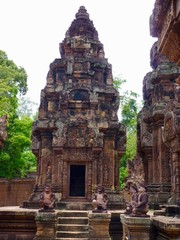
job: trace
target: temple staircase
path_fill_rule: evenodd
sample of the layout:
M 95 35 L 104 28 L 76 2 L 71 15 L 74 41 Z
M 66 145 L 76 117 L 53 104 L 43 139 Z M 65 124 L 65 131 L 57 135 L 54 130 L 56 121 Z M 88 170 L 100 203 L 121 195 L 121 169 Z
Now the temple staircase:
M 56 240 L 77 240 L 79 239 L 84 240 L 88 240 L 89 233 L 88 216 L 88 212 L 86 211 L 63 211 L 58 213 L 58 220 L 56 230 Z

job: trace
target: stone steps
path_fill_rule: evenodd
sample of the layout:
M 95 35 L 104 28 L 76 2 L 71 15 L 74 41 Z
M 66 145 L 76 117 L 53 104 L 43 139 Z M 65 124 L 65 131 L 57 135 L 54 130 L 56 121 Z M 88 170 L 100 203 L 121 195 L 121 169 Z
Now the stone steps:
M 71 224 L 59 224 L 58 229 L 59 231 L 63 231 L 66 232 L 64 231 L 69 231 L 69 228 L 73 233 L 74 231 L 83 232 L 88 230 L 88 225 Z
M 88 238 L 89 234 L 87 231 L 87 233 L 80 231 L 81 232 L 75 231 L 57 231 L 56 234 L 56 240 L 59 239 L 66 238 L 64 239 L 71 238 L 71 239 L 74 238 L 80 239 L 87 238 Z
M 57 220 L 61 220 L 64 224 L 74 224 L 75 221 L 77 223 L 75 224 L 83 225 L 88 224 L 88 218 L 86 217 L 80 217 L 82 218 L 78 217 L 59 217 L 61 218 Z
M 58 213 L 58 217 L 64 217 L 69 218 L 67 217 L 71 218 L 75 218 L 79 217 L 81 218 L 85 217 L 88 218 L 88 212 L 86 211 L 72 210 L 63 210 L 65 211 L 61 211 Z
M 87 240 L 89 236 L 89 232 L 88 217 L 88 212 L 86 211 L 60 211 L 58 215 L 58 220 L 56 234 L 56 240 L 79 240 L 77 239 Z
M 67 202 L 59 201 L 61 202 L 57 202 L 56 205 L 56 209 L 67 210 L 74 210 L 72 211 L 76 210 L 80 211 L 84 210 L 82 211 L 87 211 L 92 209 L 92 203 L 90 202 Z

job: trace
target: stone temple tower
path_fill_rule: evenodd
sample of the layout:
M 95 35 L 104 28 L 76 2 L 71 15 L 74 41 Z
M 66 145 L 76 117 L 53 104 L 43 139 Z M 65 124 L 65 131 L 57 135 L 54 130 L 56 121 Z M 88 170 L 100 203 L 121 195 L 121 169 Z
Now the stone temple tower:
M 32 136 L 32 149 L 37 158 L 37 173 L 35 189 L 26 206 L 35 204 L 45 185 L 51 185 L 59 204 L 69 202 L 73 203 L 82 202 L 86 203 L 91 202 L 92 196 L 97 185 L 103 185 L 110 199 L 109 204 L 115 206 L 120 203 L 121 195 L 119 191 L 119 169 L 121 157 L 125 150 L 125 129 L 123 125 L 119 123 L 117 113 L 119 106 L 119 95 L 117 90 L 113 86 L 112 67 L 108 62 L 104 53 L 103 44 L 99 41 L 98 34 L 85 8 L 81 6 L 75 17 L 76 17 L 67 31 L 64 39 L 59 47 L 61 58 L 57 58 L 51 64 L 47 76 L 46 86 L 42 91 L 38 119 L 33 125 Z

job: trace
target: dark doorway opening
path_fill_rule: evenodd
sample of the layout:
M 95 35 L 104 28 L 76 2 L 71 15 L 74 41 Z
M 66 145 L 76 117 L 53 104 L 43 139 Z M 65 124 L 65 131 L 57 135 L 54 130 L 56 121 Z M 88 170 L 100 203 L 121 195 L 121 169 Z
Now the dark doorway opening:
M 72 197 L 85 197 L 85 165 L 70 165 L 70 183 L 69 196 Z

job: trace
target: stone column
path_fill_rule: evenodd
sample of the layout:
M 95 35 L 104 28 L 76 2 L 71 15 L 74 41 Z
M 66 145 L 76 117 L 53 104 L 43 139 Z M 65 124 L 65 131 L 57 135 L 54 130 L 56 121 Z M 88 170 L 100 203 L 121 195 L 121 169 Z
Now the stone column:
M 68 168 L 67 161 L 64 161 L 63 164 L 63 169 L 62 174 L 63 172 L 62 185 L 62 199 L 66 199 L 68 195 Z
M 88 218 L 89 216 L 89 240 L 101 240 L 99 239 L 105 240 L 109 240 L 111 239 L 109 233 L 109 225 L 111 218 L 111 213 L 89 213 Z
M 155 122 L 153 122 L 152 127 L 152 138 L 153 142 L 152 153 L 152 161 L 153 175 L 151 171 L 152 181 L 153 184 L 157 184 L 159 185 L 160 168 L 159 164 L 160 165 L 159 153 L 160 153 L 159 145 L 158 130 L 158 124 Z
M 119 154 L 117 157 L 116 155 L 115 168 L 115 188 L 116 192 L 119 192 L 120 190 L 119 173 L 120 163 L 121 156 L 119 159 Z
M 37 212 L 35 219 L 37 228 L 36 235 L 34 239 L 32 240 L 55 240 L 56 228 L 56 220 L 57 222 L 56 212 L 54 211 L 44 211 L 40 212 L 41 211 Z
M 145 159 L 143 161 L 145 176 L 145 180 L 146 184 L 151 185 L 153 182 L 153 176 L 152 171 L 153 173 L 152 157 L 152 147 L 147 147 L 145 148 L 144 149 L 145 155 Z
M 179 158 L 179 154 L 178 152 L 174 152 L 172 155 L 173 167 L 173 175 L 172 188 L 174 191 L 176 199 L 176 203 L 180 203 L 180 167 Z
M 97 154 L 96 156 L 93 152 L 92 161 L 92 191 L 96 189 L 97 183 L 97 165 L 98 159 Z
M 148 216 L 147 218 L 141 217 L 132 217 L 122 214 L 120 216 L 123 227 L 123 240 L 150 240 L 150 230 L 151 220 Z

